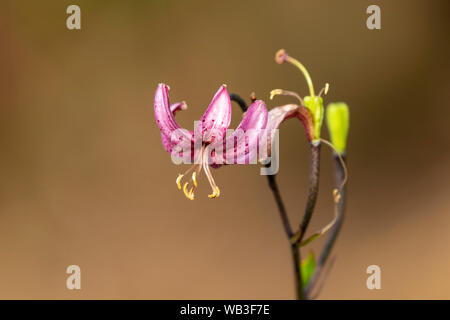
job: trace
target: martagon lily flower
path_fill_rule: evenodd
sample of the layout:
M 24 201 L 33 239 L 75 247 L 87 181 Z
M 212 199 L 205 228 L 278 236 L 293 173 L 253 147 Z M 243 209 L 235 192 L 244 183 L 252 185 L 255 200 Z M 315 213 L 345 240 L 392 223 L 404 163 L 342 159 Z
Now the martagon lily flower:
M 154 114 L 161 133 L 161 139 L 166 151 L 176 158 L 190 159 L 194 163 L 185 173 L 177 175 L 176 182 L 178 188 L 183 190 L 186 197 L 190 200 L 194 200 L 194 192 L 197 186 L 197 178 L 203 169 L 212 189 L 212 193 L 208 198 L 217 198 L 220 194 L 220 190 L 214 180 L 209 167 L 217 168 L 225 164 L 249 164 L 257 153 L 260 131 L 266 128 L 268 117 L 267 109 L 263 101 L 257 100 L 249 107 L 241 122 L 234 132 L 227 137 L 226 134 L 230 124 L 231 116 L 231 102 L 226 85 L 222 85 L 214 96 L 208 108 L 199 121 L 194 126 L 194 132 L 183 128 L 176 122 L 174 116 L 177 111 L 188 109 L 186 103 L 182 102 L 169 105 L 169 86 L 160 83 L 155 93 L 154 106 Z M 183 177 L 192 172 L 191 179 L 182 186 Z M 244 133 L 244 139 L 241 138 Z

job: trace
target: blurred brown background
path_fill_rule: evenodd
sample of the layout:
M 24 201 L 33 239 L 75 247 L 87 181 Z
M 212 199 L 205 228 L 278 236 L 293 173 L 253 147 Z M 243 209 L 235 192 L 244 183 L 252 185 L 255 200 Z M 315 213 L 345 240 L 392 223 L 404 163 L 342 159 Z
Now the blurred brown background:
M 331 88 L 325 102 L 345 100 L 351 107 L 351 128 L 348 150 L 350 176 L 347 219 L 334 252 L 337 258 L 320 298 L 358 299 L 403 298 L 407 299 L 450 298 L 450 258 L 449 83 L 449 1 L 379 1 L 371 0 L 337 1 L 83 1 L 1 1 L 0 20 L 0 298 L 151 298 L 199 298 L 290 299 L 295 297 L 289 248 L 269 189 L 257 166 L 230 166 L 212 172 L 223 194 L 217 200 L 208 200 L 209 185 L 202 174 L 195 201 L 189 201 L 176 189 L 175 178 L 184 169 L 173 165 L 162 146 L 153 113 L 153 93 L 159 81 L 171 85 L 171 101 L 186 100 L 190 109 L 177 118 L 187 128 L 201 116 L 220 84 L 246 97 L 253 90 L 272 107 L 293 100 L 286 98 L 267 99 L 270 90 L 277 87 L 307 93 L 305 81 L 293 66 L 275 64 L 273 56 L 282 47 L 307 65 L 318 90 L 328 81 Z M 281 165 L 278 179 L 292 220 L 298 224 L 307 192 L 308 148 L 299 121 L 288 121 L 281 130 Z M 329 151 L 324 147 L 319 201 L 310 231 L 332 219 L 332 168 Z M 70 264 L 81 265 L 83 290 L 66 290 L 66 267 Z M 70 3 L 81 6 L 82 31 L 69 31 L 66 27 L 66 8 Z M 373 3 L 381 6 L 382 30 L 373 32 L 366 28 L 366 8 Z M 375 263 L 382 269 L 381 291 L 366 289 L 366 268 Z M 233 126 L 242 118 L 238 107 L 233 106 Z M 316 241 L 310 248 L 317 250 L 323 241 Z

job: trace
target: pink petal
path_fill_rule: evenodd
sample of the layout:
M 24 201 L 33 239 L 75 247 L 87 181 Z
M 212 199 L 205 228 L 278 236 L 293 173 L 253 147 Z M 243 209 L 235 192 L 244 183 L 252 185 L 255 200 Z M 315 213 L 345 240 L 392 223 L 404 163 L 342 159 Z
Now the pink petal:
M 311 135 L 313 131 L 313 123 L 311 114 L 309 110 L 305 107 L 292 104 L 282 106 L 273 108 L 269 113 L 269 117 L 267 127 L 268 130 L 278 129 L 281 123 L 290 118 L 296 117 L 303 123 L 309 141 Z
M 166 150 L 170 153 L 177 144 L 182 148 L 190 148 L 192 139 L 192 133 L 185 129 L 181 128 L 177 122 L 175 121 L 173 112 L 175 112 L 179 109 L 182 109 L 182 104 L 175 104 L 172 109 L 169 103 L 169 87 L 164 84 L 159 84 L 155 94 L 154 105 L 154 112 L 157 123 L 161 133 L 162 142 Z
M 311 141 L 313 132 L 313 122 L 312 117 L 310 111 L 306 107 L 293 104 L 290 104 L 282 106 L 276 107 L 269 111 L 267 127 L 268 135 L 267 147 L 270 155 L 271 142 L 272 136 L 272 132 L 274 129 L 278 129 L 282 122 L 288 119 L 296 117 L 301 121 L 304 127 L 307 137 L 308 141 Z
M 285 120 L 292 117 L 295 117 L 299 106 L 294 104 L 287 104 L 289 105 L 279 106 L 281 107 L 276 107 L 270 110 L 268 114 L 268 118 L 267 129 L 271 130 L 279 128 L 280 124 Z
M 170 110 L 174 116 L 175 116 L 178 111 L 186 110 L 187 108 L 187 106 L 185 102 L 184 101 L 182 102 L 178 102 L 170 105 Z M 172 148 L 171 146 L 172 144 L 169 138 L 167 138 L 162 132 L 161 134 L 161 138 L 164 146 L 166 150 L 171 154 Z
M 241 122 L 234 132 L 223 141 L 218 141 L 210 146 L 213 148 L 223 147 L 224 155 L 211 155 L 211 161 L 215 167 L 223 163 L 228 164 L 247 164 L 255 158 L 258 148 L 258 142 L 262 132 L 266 128 L 268 117 L 268 111 L 263 101 L 257 100 L 247 110 Z M 224 158 L 219 158 L 221 156 Z
M 178 111 L 186 110 L 187 108 L 187 106 L 185 102 L 184 101 L 182 102 L 178 102 L 170 105 L 170 110 L 173 114 L 175 116 Z
M 223 137 L 225 136 L 226 131 L 230 124 L 231 118 L 231 103 L 229 95 L 226 88 L 226 85 L 222 85 L 216 93 L 207 109 L 201 119 L 203 142 L 211 142 L 214 138 Z

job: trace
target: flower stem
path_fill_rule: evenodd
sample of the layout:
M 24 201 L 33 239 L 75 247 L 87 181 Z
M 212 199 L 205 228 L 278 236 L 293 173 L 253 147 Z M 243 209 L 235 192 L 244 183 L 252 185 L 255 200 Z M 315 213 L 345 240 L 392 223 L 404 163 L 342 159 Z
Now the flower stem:
M 292 230 L 286 210 L 276 180 L 276 175 L 267 175 L 268 183 L 271 190 L 274 196 L 277 206 L 283 225 L 285 233 L 289 241 L 292 238 L 293 234 Z M 296 293 L 297 299 L 301 300 L 304 299 L 304 293 L 302 284 L 301 265 L 301 257 L 300 253 L 299 244 L 295 243 L 291 243 L 291 252 L 294 270 L 295 279 L 296 285 Z M 248 107 L 244 99 L 236 94 L 232 93 L 230 96 L 231 101 L 238 103 L 244 113 Z M 265 165 L 270 168 L 270 163 Z
M 341 197 L 339 203 L 337 203 L 338 216 L 334 225 L 331 230 L 321 254 L 317 263 L 316 269 L 306 289 L 306 294 L 311 294 L 315 287 L 321 275 L 321 273 L 329 257 L 336 240 L 339 233 L 344 220 L 345 213 L 346 199 L 346 188 L 344 185 L 340 191 Z M 338 155 L 334 154 L 333 156 L 334 166 L 335 184 L 338 189 L 341 185 L 345 178 L 345 168 L 343 167 Z M 345 155 L 341 155 L 345 163 L 346 161 Z
M 274 196 L 283 225 L 287 238 L 290 240 L 293 234 L 287 213 L 277 184 L 275 175 L 267 175 L 268 183 L 271 190 Z M 232 93 L 230 96 L 230 100 L 238 103 L 244 113 L 247 110 L 248 106 L 243 98 L 236 94 Z M 265 165 L 270 168 L 270 163 Z
M 303 288 L 302 280 L 301 267 L 301 256 L 300 251 L 299 244 L 292 244 L 291 246 L 291 250 L 293 261 L 294 271 L 296 283 L 296 288 L 297 300 L 304 300 L 305 298 L 305 294 Z
M 267 175 L 269 186 L 273 193 L 284 228 L 288 241 L 292 238 L 293 234 L 287 213 L 278 188 L 275 175 Z M 298 300 L 304 299 L 304 293 L 302 283 L 302 278 L 300 265 L 301 261 L 301 257 L 300 253 L 299 244 L 293 243 L 291 246 L 291 252 L 294 270 L 295 279 L 296 285 L 296 295 Z M 269 164 L 265 166 L 271 166 Z
M 307 228 L 312 217 L 317 199 L 319 186 L 320 159 L 320 145 L 321 147 L 320 141 L 317 143 L 310 143 L 310 165 L 309 184 L 309 188 L 307 201 L 304 212 L 303 218 L 299 228 L 298 237 L 294 243 L 301 243 L 305 234 Z
M 267 175 L 269 186 L 274 196 L 283 225 L 288 240 L 292 237 L 293 233 L 290 224 L 284 204 L 280 194 L 276 180 L 276 176 L 274 175 Z M 270 167 L 270 164 L 265 165 Z
M 243 112 L 246 112 L 248 108 L 248 106 L 244 99 L 238 95 L 234 93 L 231 93 L 230 96 L 230 100 L 235 102 L 239 105 Z
M 273 193 L 284 228 L 288 241 L 292 238 L 293 234 L 287 213 L 278 188 L 275 175 L 267 175 L 269 186 Z M 296 295 L 298 300 L 304 300 L 304 293 L 302 283 L 301 266 L 300 268 L 301 258 L 299 244 L 293 243 L 291 246 L 291 252 L 294 270 L 295 279 L 296 285 Z M 266 165 L 270 167 L 270 164 Z

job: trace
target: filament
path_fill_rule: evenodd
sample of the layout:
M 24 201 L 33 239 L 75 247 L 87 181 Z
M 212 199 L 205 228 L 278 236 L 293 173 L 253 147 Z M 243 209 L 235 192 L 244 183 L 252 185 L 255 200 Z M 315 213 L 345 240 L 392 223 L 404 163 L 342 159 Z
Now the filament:
M 304 106 L 304 104 L 303 100 L 298 93 L 281 89 L 275 89 L 270 92 L 270 100 L 272 100 L 274 96 L 279 95 L 293 96 L 293 97 L 297 98 L 302 106 Z
M 327 83 L 326 82 L 325 87 L 323 87 L 319 93 L 318 97 L 319 96 L 320 98 L 323 92 L 325 96 L 326 95 L 327 95 L 329 88 L 329 84 Z
M 213 192 L 213 193 L 207 196 L 210 198 L 215 198 L 219 196 L 220 194 L 220 190 L 216 184 L 210 171 L 210 169 L 208 163 L 208 150 L 204 150 L 206 151 L 203 154 L 203 168 L 204 170 Z

